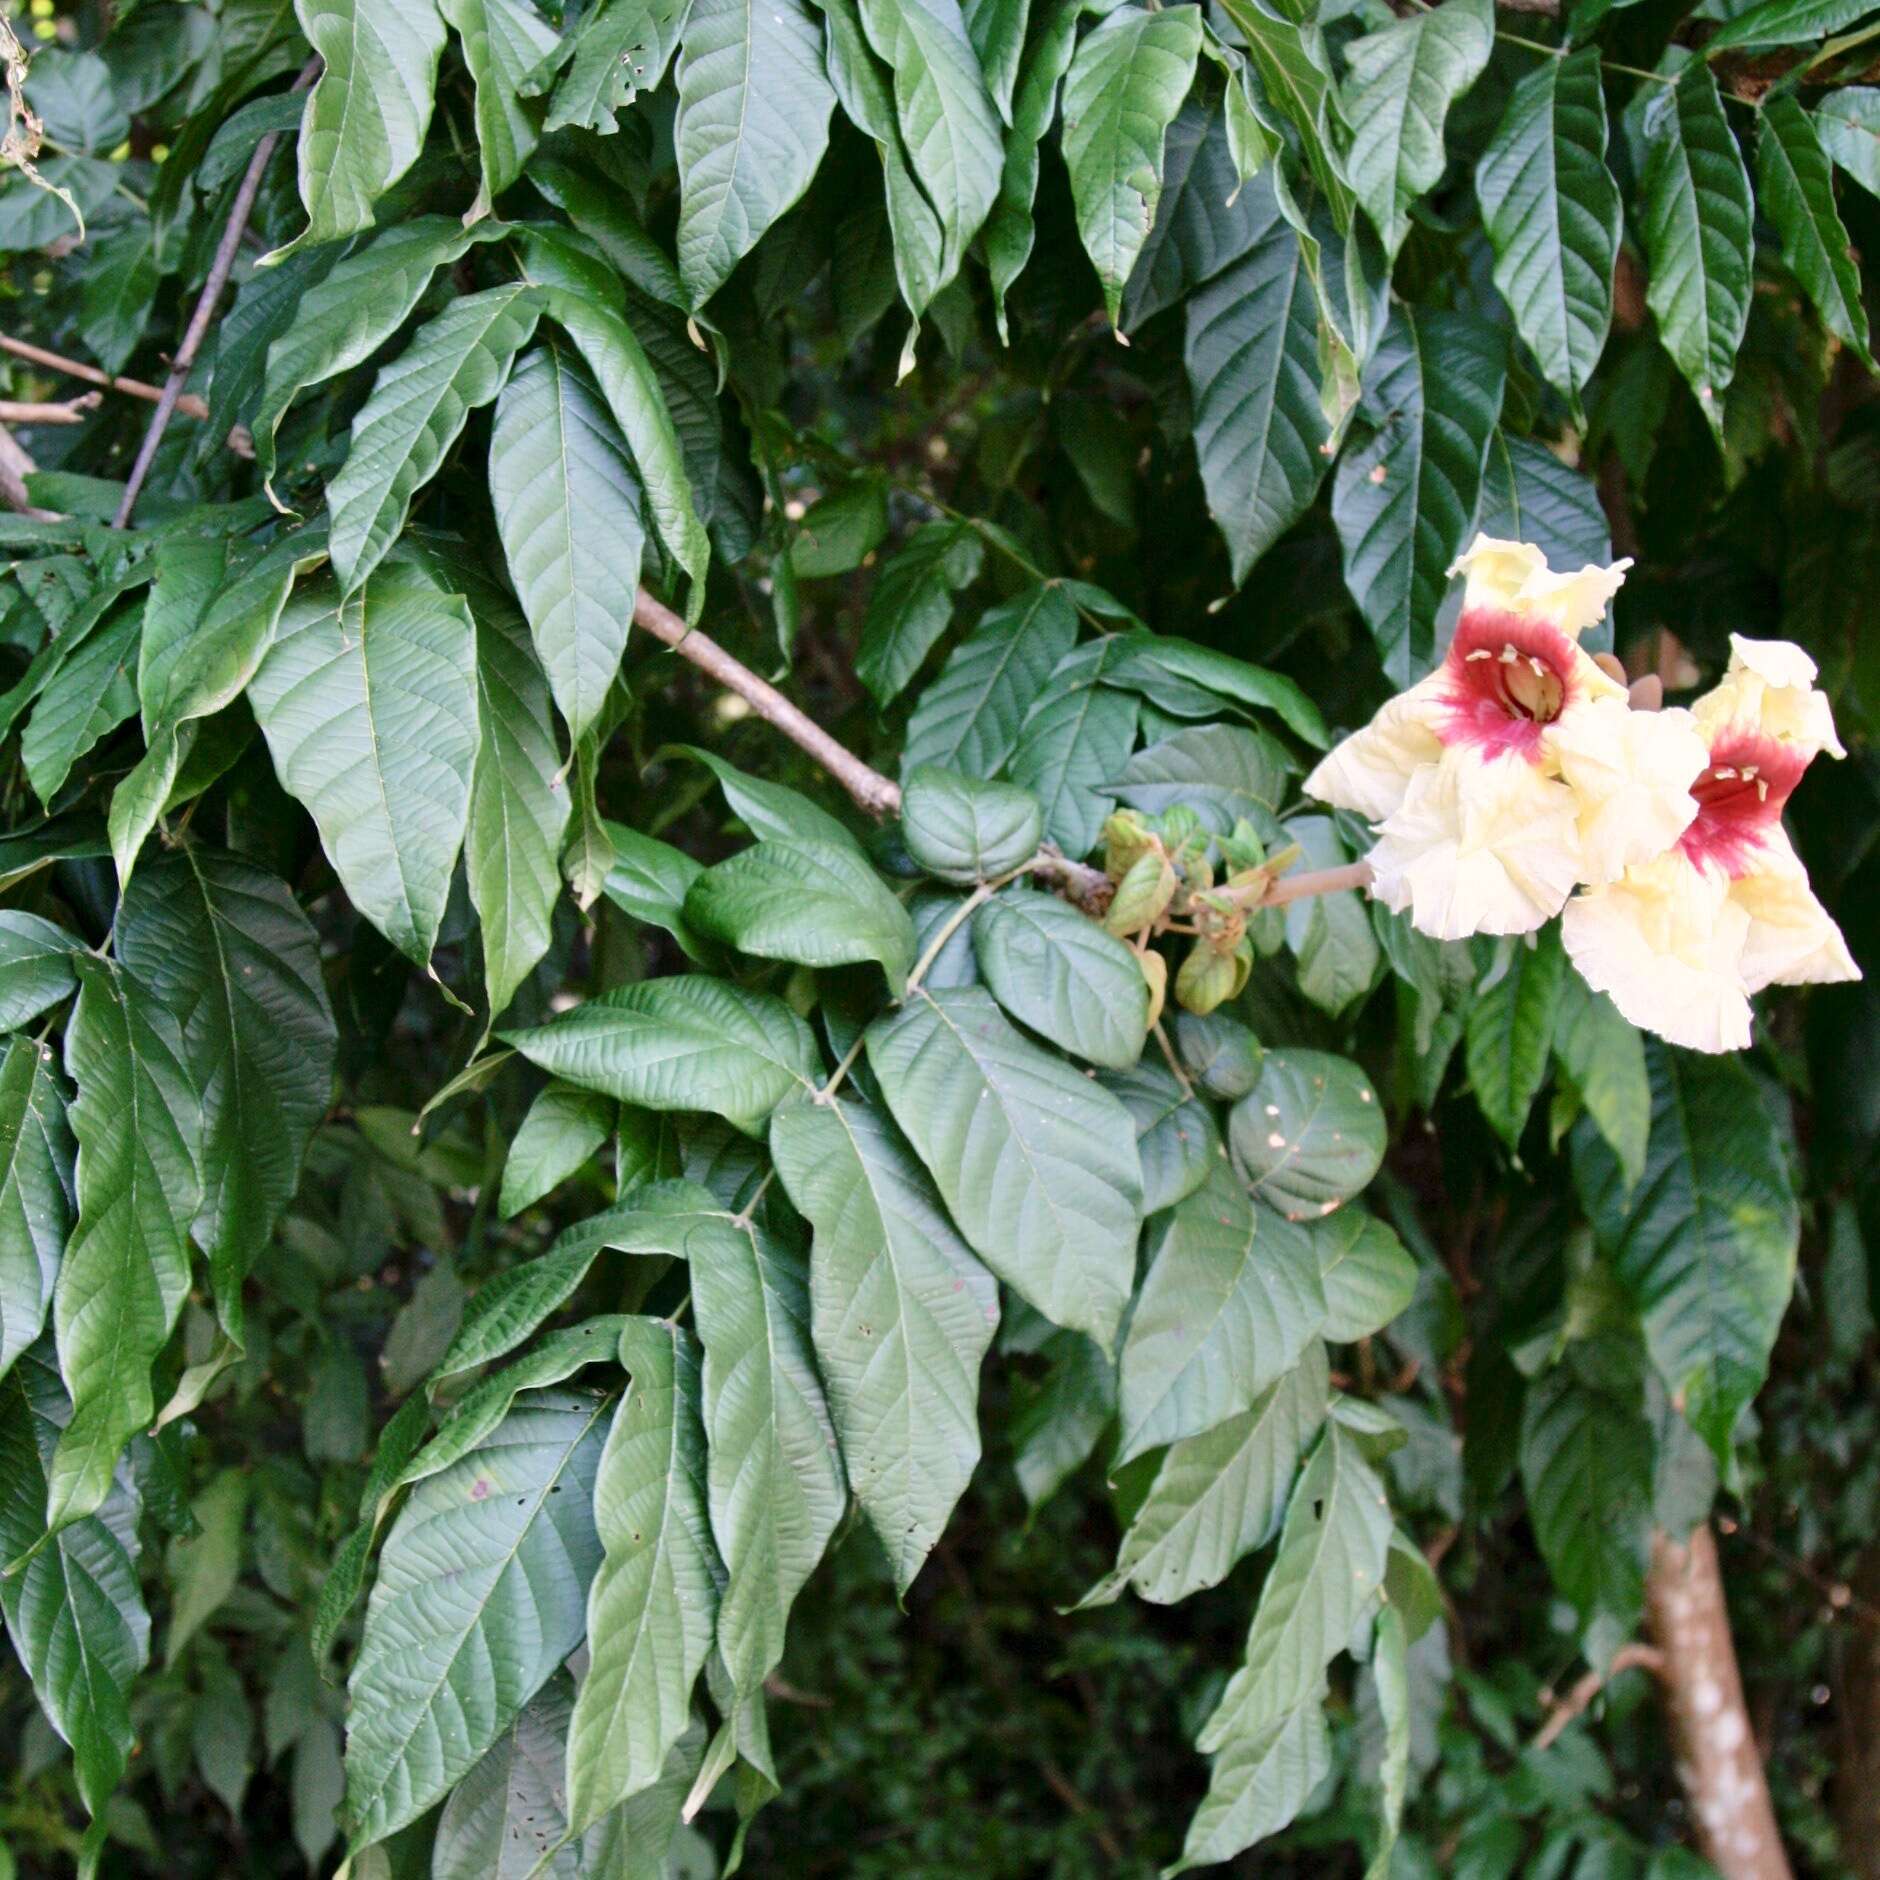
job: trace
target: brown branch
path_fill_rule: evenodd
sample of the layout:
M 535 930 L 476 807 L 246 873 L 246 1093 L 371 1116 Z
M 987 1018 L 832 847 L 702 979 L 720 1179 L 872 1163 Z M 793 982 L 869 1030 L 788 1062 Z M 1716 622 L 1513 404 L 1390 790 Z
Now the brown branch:
M 102 388 L 117 391 L 154 403 L 163 396 L 161 388 L 137 379 L 111 375 L 88 363 L 70 358 L 8 335 L 0 334 L 0 350 L 59 373 L 79 378 Z M 200 420 L 208 418 L 209 408 L 205 400 L 194 394 L 179 394 L 175 408 L 183 415 Z
M 100 393 L 90 392 L 62 402 L 0 400 L 0 422 L 24 424 L 46 424 L 65 425 L 81 423 L 85 413 L 96 408 L 103 401 Z
M 1642 1668 L 1662 1676 L 1664 1669 L 1664 1653 L 1656 1647 L 1642 1642 L 1634 1642 L 1621 1647 L 1615 1652 L 1608 1673 L 1590 1670 L 1574 1683 L 1565 1696 L 1554 1700 L 1548 1717 L 1533 1739 L 1530 1748 L 1535 1751 L 1545 1750 L 1583 1713 L 1609 1681 L 1627 1669 Z
M 139 495 L 224 290 L 266 168 L 279 138 L 279 132 L 269 132 L 259 140 L 243 177 L 195 309 L 174 360 L 133 466 L 113 524 L 120 529 L 128 527 Z M 322 66 L 317 55 L 304 66 L 291 89 L 298 91 L 310 85 Z

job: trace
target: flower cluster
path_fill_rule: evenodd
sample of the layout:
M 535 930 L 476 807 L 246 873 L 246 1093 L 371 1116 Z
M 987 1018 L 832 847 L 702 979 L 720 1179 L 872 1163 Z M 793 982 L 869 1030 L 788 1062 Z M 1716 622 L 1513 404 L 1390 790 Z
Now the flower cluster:
M 1600 619 L 1630 563 L 1555 574 L 1534 546 L 1480 536 L 1455 567 L 1468 580 L 1456 635 L 1441 665 L 1335 748 L 1306 781 L 1309 793 L 1368 818 L 1379 838 L 1370 855 L 1376 897 L 1437 939 L 1527 933 L 1563 913 L 1563 941 L 1577 969 L 1633 1022 L 1690 1048 L 1718 1052 L 1748 1045 L 1751 994 L 1769 984 L 1856 978 L 1860 974 L 1781 827 L 1782 807 L 1816 753 L 1843 754 L 1811 660 L 1793 644 L 1735 639 L 1726 677 L 1690 710 L 1633 711 L 1626 690 L 1578 645 L 1580 633 Z

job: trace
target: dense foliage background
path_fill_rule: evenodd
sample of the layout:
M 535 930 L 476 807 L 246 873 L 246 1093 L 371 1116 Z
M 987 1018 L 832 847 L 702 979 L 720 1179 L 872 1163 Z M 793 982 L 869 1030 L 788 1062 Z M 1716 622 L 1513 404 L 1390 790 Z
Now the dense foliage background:
M 1861 256 L 1880 251 L 1880 23 L 1864 0 L 1403 0 L 569 0 L 36 0 L 19 10 L 0 204 L 0 737 L 0 1374 L 0 1600 L 17 1656 L 0 1674 L 0 1871 L 134 1875 L 438 1874 L 1145 1875 L 1187 1857 L 1261 1872 L 1678 1877 L 1708 1871 L 1650 1667 L 1637 1657 L 1652 1538 L 1715 1527 L 1754 1732 L 1794 1872 L 1880 1872 L 1880 1480 L 1870 1248 L 1880 1231 L 1880 1012 L 1870 983 L 1763 999 L 1753 1053 L 1711 1060 L 1648 1044 L 1566 969 L 1557 939 L 1437 947 L 1350 891 L 1299 900 L 1157 957 L 1143 917 L 1094 920 L 1144 841 L 1263 894 L 1267 859 L 1337 867 L 1367 838 L 1298 794 L 1312 751 L 1432 665 L 1456 616 L 1448 565 L 1477 529 L 1536 542 L 1557 566 L 1635 557 L 1603 643 L 1679 695 L 1718 675 L 1733 632 L 1796 639 L 1818 659 L 1851 755 L 1796 797 L 1793 833 L 1858 959 L 1878 959 L 1880 443 Z M 850 752 L 806 751 L 755 672 Z

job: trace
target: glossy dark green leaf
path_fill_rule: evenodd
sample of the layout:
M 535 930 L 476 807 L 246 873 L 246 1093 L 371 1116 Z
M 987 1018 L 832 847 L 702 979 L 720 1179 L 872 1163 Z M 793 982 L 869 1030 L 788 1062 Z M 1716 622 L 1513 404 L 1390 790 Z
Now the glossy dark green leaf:
M 1801 44 L 1830 37 L 1872 11 L 1870 0 L 1762 0 L 1729 18 L 1702 48 L 1706 59 L 1727 51 L 1740 51 Z
M 590 1160 L 614 1130 L 615 1108 L 612 1099 L 552 1082 L 539 1092 L 509 1146 L 503 1172 L 499 1211 L 506 1219 L 533 1205 Z
M 1642 1038 L 1604 995 L 1592 992 L 1575 972 L 1563 976 L 1552 1044 L 1556 1065 L 1617 1157 L 1627 1187 L 1636 1185 L 1645 1171 L 1653 1104 Z
M 1137 753 L 1109 780 L 1114 795 L 1122 802 L 1155 816 L 1180 803 L 1192 809 L 1204 827 L 1218 835 L 1227 835 L 1243 817 L 1261 831 L 1276 832 L 1276 816 L 1293 766 L 1284 748 L 1268 735 L 1228 723 L 1187 727 Z
M 1769 99 L 1762 114 L 1757 143 L 1758 202 L 1781 238 L 1783 258 L 1828 327 L 1871 371 L 1876 369 L 1869 348 L 1869 329 L 1857 263 L 1835 202 L 1830 164 L 1809 115 L 1792 95 Z
M 987 781 L 955 771 L 924 765 L 907 769 L 902 799 L 902 833 L 910 855 L 927 872 L 943 880 L 966 885 L 1011 873 L 1035 855 L 1042 832 L 1042 812 L 1034 796 L 1017 786 Z
M 1123 1103 L 1135 1123 L 1143 1180 L 1143 1209 L 1146 1216 L 1174 1206 L 1198 1189 L 1221 1152 L 1221 1140 L 1210 1107 L 1179 1081 L 1153 1052 L 1130 1068 L 1101 1075 L 1099 1081 Z
M 86 950 L 74 934 L 39 916 L 16 910 L 0 910 L 0 1031 L 18 1031 L 71 994 L 78 984 L 74 955 Z
M 1016 745 L 1007 767 L 1010 778 L 1032 792 L 1044 808 L 1046 834 L 1074 859 L 1081 859 L 1094 848 L 1116 800 L 1106 787 L 1123 768 L 1134 741 L 1139 712 L 1137 699 L 1099 683 L 1120 654 L 1115 636 L 1073 649 L 1061 658 L 1021 724 Z
M 1009 339 L 1005 297 L 1030 258 L 1035 238 L 1034 204 L 1038 180 L 1040 146 L 1056 118 L 1060 86 L 1075 48 L 1082 0 L 1053 0 L 1025 55 L 1012 99 L 1010 122 L 994 199 L 985 224 L 984 243 L 993 289 L 994 312 L 1002 341 Z
M 1471 997 L 1465 1019 L 1465 1051 L 1470 1083 L 1485 1117 L 1511 1151 L 1516 1151 L 1533 1101 L 1547 1074 L 1567 969 L 1556 931 L 1549 927 L 1531 947 L 1519 941 L 1513 942 L 1506 968 L 1488 989 Z
M 855 661 L 855 672 L 881 705 L 889 703 L 905 688 L 951 621 L 954 594 L 977 577 L 984 556 L 981 538 L 970 526 L 948 520 L 926 524 L 883 566 L 874 584 Z
M 1330 1214 L 1367 1184 L 1381 1162 L 1386 1140 L 1385 1121 L 1370 1082 L 1354 1063 L 1319 1051 L 1266 1052 L 1256 1083 L 1229 1113 L 1228 1141 L 1234 1160 L 1254 1196 L 1295 1220 Z
M 542 109 L 521 94 L 526 81 L 556 45 L 557 35 L 527 0 L 438 0 L 441 12 L 455 30 L 476 89 L 474 117 L 482 180 L 477 206 L 485 209 L 521 175 L 538 139 Z
M 0 1065 L 0 1376 L 4 1376 L 38 1337 L 44 1325 L 72 1217 L 73 1143 L 66 1118 L 66 1099 L 46 1047 L 18 1037 L 12 1040 Z
M 1141 1056 L 1147 1035 L 1149 991 L 1136 957 L 1129 948 L 1067 902 L 1048 894 L 1017 888 L 992 899 L 972 922 L 973 948 L 983 980 L 1006 1011 L 1042 1037 L 1085 1061 L 1114 1070 L 1128 1069 Z

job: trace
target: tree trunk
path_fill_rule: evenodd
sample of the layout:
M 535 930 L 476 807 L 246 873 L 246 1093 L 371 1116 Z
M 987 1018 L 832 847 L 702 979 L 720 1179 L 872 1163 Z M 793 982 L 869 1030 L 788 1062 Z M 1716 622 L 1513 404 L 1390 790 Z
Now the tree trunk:
M 1880 1549 L 1870 1547 L 1859 1560 L 1852 1582 L 1857 1599 L 1838 1632 L 1834 1679 L 1840 1750 L 1832 1788 L 1833 1809 L 1839 1834 L 1841 1857 L 1856 1880 L 1880 1880 L 1880 1625 L 1871 1618 L 1872 1607 L 1880 1604 Z
M 1712 1532 L 1707 1524 L 1698 1526 L 1682 1545 L 1662 1533 L 1655 1535 L 1647 1594 L 1651 1630 L 1665 1657 L 1660 1672 L 1679 1778 L 1690 1803 L 1700 1849 L 1726 1880 L 1794 1880 L 1781 1842 L 1739 1675 Z

